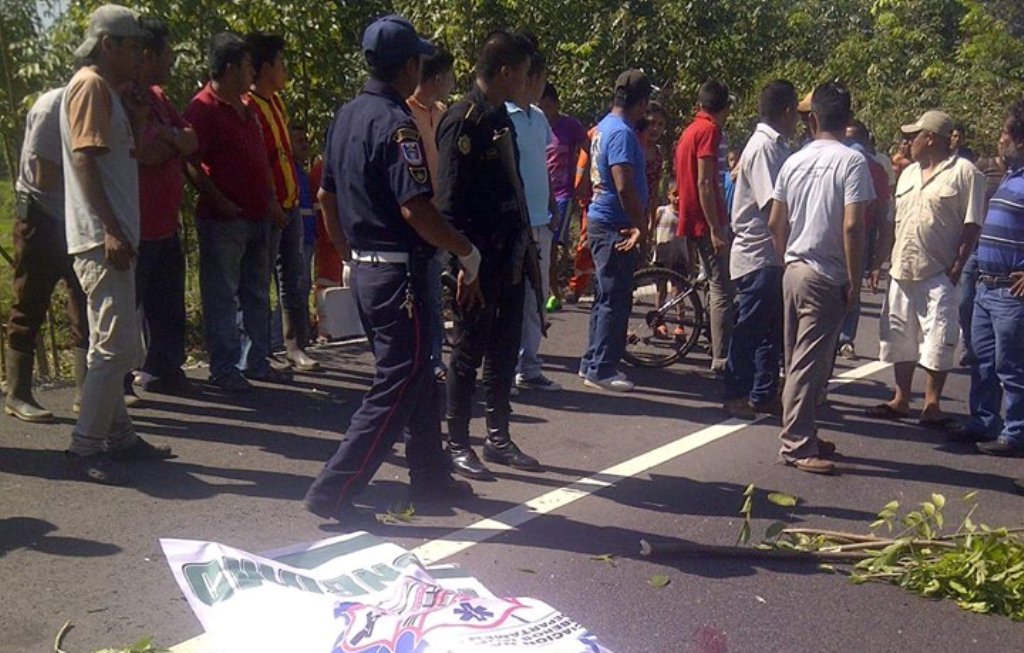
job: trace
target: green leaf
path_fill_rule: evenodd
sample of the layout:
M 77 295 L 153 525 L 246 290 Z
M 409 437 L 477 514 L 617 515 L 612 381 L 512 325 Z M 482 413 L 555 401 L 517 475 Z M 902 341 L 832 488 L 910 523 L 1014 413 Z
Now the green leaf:
M 767 527 L 764 535 L 765 539 L 774 539 L 778 537 L 786 527 L 785 522 L 777 521 Z
M 826 564 L 822 563 L 817 566 L 817 569 L 829 573 L 835 573 L 835 567 L 830 564 Z
M 753 484 L 749 484 L 745 489 L 743 493 L 744 498 L 745 497 L 751 497 L 753 494 L 755 490 L 755 485 Z
M 649 577 L 647 580 L 649 586 L 655 589 L 661 589 L 670 584 L 671 580 L 667 575 L 656 574 Z
M 965 502 L 973 502 L 977 495 L 979 491 L 976 490 L 965 493 L 961 499 Z
M 796 505 L 798 501 L 798 498 L 787 494 L 775 492 L 767 495 L 767 500 L 776 505 L 784 507 L 792 507 Z
M 740 543 L 745 544 L 749 543 L 751 533 L 751 529 L 749 521 L 744 521 L 741 527 L 737 542 L 738 544 Z
M 942 509 L 944 506 L 946 501 L 944 496 L 942 494 L 932 493 L 931 496 L 932 503 L 935 505 L 936 509 Z
M 596 555 L 590 556 L 590 560 L 594 561 L 603 562 L 613 567 L 617 567 L 613 554 L 603 554 L 601 555 Z

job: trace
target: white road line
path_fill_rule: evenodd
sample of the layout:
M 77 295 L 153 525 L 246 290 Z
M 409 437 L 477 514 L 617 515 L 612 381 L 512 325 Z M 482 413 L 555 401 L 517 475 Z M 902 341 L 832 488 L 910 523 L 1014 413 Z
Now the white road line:
M 550 513 L 628 478 L 634 477 L 767 418 L 763 416 L 752 422 L 732 419 L 710 426 L 599 472 L 592 476 L 579 479 L 569 485 L 554 490 L 488 518 L 483 519 L 441 538 L 422 545 L 412 551 L 426 565 L 434 564 L 505 532 L 518 527 L 541 515 Z M 842 373 L 830 382 L 832 386 L 844 385 L 886 369 L 890 364 L 875 361 Z
M 727 420 L 684 436 L 674 441 L 542 495 L 495 515 L 478 521 L 446 536 L 419 546 L 411 551 L 426 565 L 434 564 L 522 525 L 538 517 L 555 511 L 629 478 L 635 477 L 672 460 L 764 420 L 766 415 L 754 421 Z M 842 373 L 830 381 L 830 387 L 845 385 L 872 375 L 890 367 L 888 363 L 873 361 Z M 207 647 L 205 636 L 201 635 L 171 648 L 172 653 L 216 653 Z

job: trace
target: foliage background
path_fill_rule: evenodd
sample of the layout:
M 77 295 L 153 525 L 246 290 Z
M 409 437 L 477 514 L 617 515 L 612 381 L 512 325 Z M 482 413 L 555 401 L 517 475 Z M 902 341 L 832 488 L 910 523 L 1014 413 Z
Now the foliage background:
M 1006 104 L 1024 94 L 1024 4 L 1014 0 L 597 0 L 332 0 L 321 4 L 283 0 L 220 1 L 212 0 L 147 0 L 131 6 L 166 19 L 172 27 L 179 56 L 171 96 L 180 104 L 186 103 L 204 78 L 203 47 L 210 35 L 227 28 L 242 32 L 260 29 L 282 33 L 289 39 L 292 80 L 287 99 L 294 118 L 308 124 L 312 134 L 321 134 L 336 106 L 359 91 L 364 75 L 359 45 L 362 29 L 373 17 L 392 11 L 407 15 L 420 29 L 456 54 L 459 89 L 470 85 L 475 47 L 493 28 L 523 28 L 536 34 L 552 65 L 552 78 L 562 91 L 564 108 L 588 122 L 608 104 L 610 83 L 624 67 L 643 66 L 662 88 L 661 99 L 676 119 L 666 143 L 690 118 L 697 86 L 710 76 L 727 82 L 740 100 L 728 126 L 732 142 L 742 142 L 755 119 L 757 91 L 766 82 L 779 76 L 792 80 L 802 92 L 827 79 L 839 79 L 851 86 L 860 118 L 877 132 L 881 144 L 890 145 L 898 126 L 926 108 L 943 107 L 968 125 L 975 149 L 992 150 Z M 68 78 L 73 47 L 80 41 L 88 13 L 98 2 L 70 0 L 0 0 L 0 130 L 8 169 L 20 143 L 22 116 L 39 92 Z
M 644 67 L 662 89 L 660 97 L 673 119 L 663 144 L 667 149 L 691 116 L 698 85 L 710 76 L 727 82 L 739 100 L 727 127 L 732 144 L 742 144 L 755 122 L 758 89 L 779 76 L 793 81 L 802 94 L 826 79 L 839 79 L 851 87 L 858 116 L 875 131 L 880 149 L 890 149 L 900 124 L 911 121 L 924 109 L 942 107 L 967 124 L 975 151 L 992 153 L 1007 104 L 1024 95 L 1024 4 L 1018 0 L 482 0 L 329 0 L 319 3 L 290 0 L 147 0 L 131 4 L 137 10 L 164 18 L 171 26 L 178 55 L 175 77 L 167 92 L 183 107 L 205 79 L 203 48 L 210 35 L 228 28 L 242 33 L 258 29 L 282 33 L 289 41 L 292 78 L 286 97 L 293 119 L 306 124 L 315 142 L 338 105 L 358 92 L 365 77 L 359 45 L 363 28 L 375 17 L 392 11 L 408 16 L 420 30 L 455 53 L 459 89 L 471 84 L 474 52 L 487 33 L 502 26 L 534 32 L 551 64 L 551 78 L 560 88 L 564 110 L 588 122 L 608 106 L 612 79 L 626 67 Z M 15 166 L 25 112 L 40 92 L 70 77 L 72 49 L 81 41 L 88 14 L 100 2 L 76 0 L 0 0 L 0 177 Z M 198 323 L 194 302 L 190 300 L 192 322 Z M 0 277 L 0 292 L 9 292 L 9 285 Z

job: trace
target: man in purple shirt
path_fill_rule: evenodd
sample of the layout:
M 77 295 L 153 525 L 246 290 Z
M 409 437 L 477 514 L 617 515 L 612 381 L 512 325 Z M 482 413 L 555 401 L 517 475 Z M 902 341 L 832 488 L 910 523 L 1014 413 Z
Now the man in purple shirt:
M 569 236 L 569 213 L 575 190 L 576 166 L 581 149 L 589 147 L 586 129 L 577 119 L 561 113 L 558 92 L 554 85 L 549 82 L 545 86 L 538 105 L 547 117 L 552 133 L 551 139 L 547 147 L 547 167 L 558 214 L 552 220 L 553 239 L 550 272 L 551 297 L 559 299 L 561 287 L 557 274 L 561 254 L 565 254 Z M 549 300 L 549 310 L 555 308 Z

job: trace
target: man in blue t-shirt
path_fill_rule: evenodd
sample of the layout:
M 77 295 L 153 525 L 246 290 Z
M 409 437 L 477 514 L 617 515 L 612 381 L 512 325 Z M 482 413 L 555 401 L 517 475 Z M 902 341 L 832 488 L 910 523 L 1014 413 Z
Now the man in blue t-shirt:
M 595 265 L 595 299 L 591 312 L 587 347 L 578 372 L 587 386 L 617 392 L 630 392 L 634 385 L 617 368 L 624 349 L 628 321 L 632 303 L 632 276 L 636 266 L 640 243 L 645 236 L 648 199 L 644 155 L 633 128 L 635 121 L 645 115 L 653 87 L 649 78 L 640 70 L 632 69 L 621 74 L 615 82 L 613 109 L 598 125 L 591 143 L 591 177 L 593 196 L 588 211 L 588 241 Z

